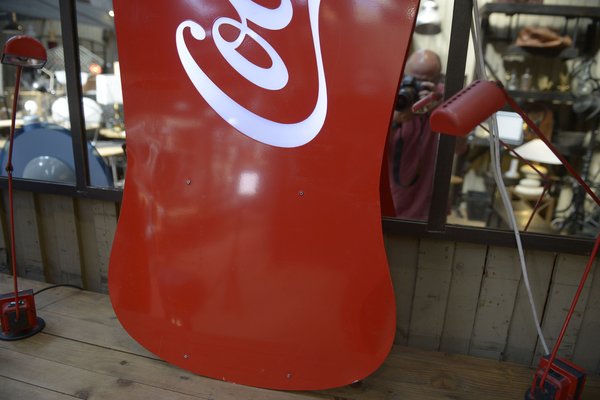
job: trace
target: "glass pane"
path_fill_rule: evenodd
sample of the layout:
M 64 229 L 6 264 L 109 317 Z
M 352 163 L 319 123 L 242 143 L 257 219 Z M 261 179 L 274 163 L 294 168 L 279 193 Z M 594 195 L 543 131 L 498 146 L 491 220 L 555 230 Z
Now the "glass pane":
M 598 117 L 600 110 L 600 93 L 597 79 L 599 50 L 598 43 L 585 34 L 596 23 L 578 8 L 572 7 L 571 11 L 580 12 L 578 18 L 566 19 L 561 16 L 529 15 L 517 12 L 494 12 L 490 14 L 484 35 L 487 42 L 484 52 L 490 79 L 499 79 L 529 117 L 590 186 L 596 191 L 600 182 L 600 158 L 598 154 Z M 513 132 L 523 134 L 509 138 L 506 131 L 499 136 L 523 158 L 516 156 L 506 148 L 501 149 L 501 174 L 519 229 L 537 233 L 589 237 L 595 237 L 600 229 L 600 209 L 535 134 L 525 128 L 518 130 L 518 124 Z M 469 134 L 464 147 L 456 155 L 453 172 L 457 179 L 451 195 L 451 212 L 448 223 L 503 229 L 509 229 L 510 220 L 502 202 L 500 188 L 493 178 L 489 147 L 488 134 L 480 127 Z M 549 46 L 541 49 L 524 42 L 524 34 L 538 26 L 553 30 L 557 43 L 555 47 Z M 569 6 L 588 6 L 584 0 L 571 1 Z
M 429 111 L 439 104 L 444 92 L 444 74 L 447 62 L 453 1 L 437 2 L 438 6 L 432 9 L 423 3 L 419 11 L 417 22 L 399 90 L 398 99 L 389 132 L 384 166 L 387 177 L 382 179 L 382 186 L 387 179 L 389 186 L 389 198 L 386 192 L 386 186 L 381 188 L 383 214 L 407 220 L 427 221 L 431 202 L 439 134 L 431 132 L 429 125 Z M 416 112 L 412 112 L 412 106 L 424 98 L 432 99 L 427 105 Z M 391 201 L 386 201 L 387 196 Z
M 50 0 L 42 3 L 31 0 L 0 3 L 0 9 L 8 15 L 7 24 L 3 22 L 2 43 L 15 34 L 25 34 L 40 40 L 47 50 L 48 61 L 42 69 L 24 69 L 19 100 L 16 108 L 18 127 L 13 153 L 14 177 L 74 184 L 76 180 L 67 93 L 64 51 L 62 40 L 59 0 Z M 126 163 L 124 149 L 124 132 L 113 20 L 109 12 L 112 6 L 112 1 L 94 0 L 83 2 L 77 2 L 79 45 L 84 114 L 91 185 L 101 187 L 122 187 Z M 15 83 L 15 67 L 2 65 L 0 117 L 0 138 L 4 144 L 7 137 Z M 6 163 L 7 149 L 0 152 L 0 161 Z M 11 24 L 16 28 L 12 31 L 6 30 Z M 2 174 L 7 174 L 2 166 Z
M 96 0 L 88 3 L 78 2 L 77 8 L 80 61 L 82 76 L 83 103 L 88 145 L 93 151 L 88 158 L 91 186 L 110 187 L 123 187 L 126 166 L 125 145 L 125 130 L 123 116 L 123 106 L 112 7 L 112 1 Z
M 12 112 L 16 112 L 17 126 L 13 149 L 14 178 L 20 178 L 58 182 L 68 184 L 75 184 L 75 172 L 70 132 L 62 127 L 56 125 L 56 121 L 53 115 L 53 103 L 65 92 L 59 78 L 46 67 L 40 69 L 24 68 L 20 85 L 17 107 L 12 111 L 12 103 L 15 87 L 16 67 L 2 64 L 2 80 L 1 85 L 2 101 L 0 115 L 1 140 L 6 142 L 9 132 L 9 122 Z M 44 2 L 44 7 L 30 7 L 29 1 L 3 3 L 2 8 L 9 16 L 9 22 L 2 31 L 2 44 L 12 36 L 25 34 L 39 40 L 47 49 L 50 64 L 64 64 L 62 52 L 58 51 L 61 35 L 61 29 L 58 8 L 58 0 Z M 5 145 L 0 153 L 2 162 L 1 173 L 6 176 L 5 167 L 9 147 Z

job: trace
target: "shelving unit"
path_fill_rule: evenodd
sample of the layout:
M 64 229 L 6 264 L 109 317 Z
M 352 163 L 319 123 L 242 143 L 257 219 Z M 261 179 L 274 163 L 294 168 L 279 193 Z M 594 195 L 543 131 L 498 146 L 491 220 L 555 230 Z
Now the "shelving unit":
M 511 16 L 517 14 L 528 15 L 551 16 L 558 16 L 568 18 L 583 18 L 600 19 L 600 7 L 558 5 L 528 4 L 516 3 L 487 3 L 481 7 L 481 15 L 484 22 L 491 14 L 498 13 Z
M 577 82 L 575 76 L 581 80 L 582 74 L 573 71 L 581 72 L 590 60 L 598 60 L 600 45 L 600 7 L 587 6 L 510 3 L 487 3 L 480 8 L 482 27 L 482 43 L 487 67 L 495 79 L 502 81 L 509 93 L 525 110 L 531 118 L 575 166 L 585 179 L 589 179 L 590 161 L 597 147 L 584 145 L 584 139 L 589 132 L 596 129 L 598 121 L 587 118 L 592 112 L 576 113 L 581 98 L 575 95 Z M 560 45 L 544 47 L 544 43 L 532 43 L 529 47 L 522 45 L 522 28 L 550 28 L 562 38 Z M 565 189 L 567 194 L 570 189 L 567 181 L 560 180 L 565 171 L 556 168 L 558 182 L 555 195 Z M 548 225 L 547 221 L 537 227 L 536 232 L 544 232 L 542 225 Z M 575 198 L 572 203 L 578 207 L 583 204 Z M 507 106 L 507 111 L 514 111 Z M 567 35 L 571 40 L 565 40 Z
M 549 91 L 530 91 L 512 90 L 508 90 L 509 94 L 514 98 L 519 101 L 530 102 L 536 102 L 538 101 L 551 103 L 556 104 L 572 104 L 576 97 L 571 92 Z
M 573 92 L 556 90 L 559 72 L 566 73 L 568 61 L 593 57 L 598 50 L 598 39 L 600 35 L 600 7 L 563 5 L 525 4 L 515 3 L 486 3 L 481 9 L 484 49 L 488 49 L 490 44 L 494 45 L 501 59 L 496 61 L 495 66 L 502 62 L 501 70 L 505 70 L 507 75 L 519 72 L 522 74 L 525 66 L 532 68 L 531 73 L 537 72 L 539 78 L 543 73 L 554 86 L 551 90 L 511 90 L 502 73 L 497 70 L 493 71 L 500 80 L 504 81 L 511 95 L 521 103 L 543 102 L 553 109 L 563 106 L 570 107 L 576 99 Z M 541 18 L 532 25 L 545 26 L 546 21 L 558 22 L 546 17 L 555 17 L 560 21 L 564 19 L 560 35 L 571 35 L 573 44 L 565 49 L 531 49 L 518 47 L 513 44 L 521 28 L 533 24 L 523 23 L 521 16 L 535 16 Z M 511 18 L 508 23 L 495 26 L 494 15 L 503 15 Z M 573 127 L 562 127 L 573 131 Z M 516 24 L 512 23 L 516 18 Z

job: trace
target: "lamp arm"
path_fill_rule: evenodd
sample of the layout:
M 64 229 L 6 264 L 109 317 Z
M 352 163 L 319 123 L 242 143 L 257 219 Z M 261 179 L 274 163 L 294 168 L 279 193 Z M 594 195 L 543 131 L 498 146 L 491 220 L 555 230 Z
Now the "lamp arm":
M 16 126 L 16 111 L 18 104 L 19 87 L 20 83 L 22 70 L 22 66 L 16 66 L 16 79 L 15 88 L 13 96 L 13 100 L 12 109 L 10 133 L 9 144 L 9 151 L 7 164 L 6 169 L 9 173 L 9 167 L 12 173 L 12 159 L 14 138 L 14 134 Z
M 575 294 L 571 303 L 570 308 L 564 321 L 547 364 L 539 381 L 539 388 L 542 389 L 548 375 L 557 356 L 559 348 L 577 304 L 581 293 L 599 249 L 600 245 L 600 233 L 596 238 L 593 250 L 587 263 Z M 524 111 L 506 91 L 499 82 L 498 85 L 502 90 L 509 105 L 520 114 L 529 127 L 541 139 L 563 164 L 569 172 L 600 207 L 600 200 L 590 187 L 576 171 L 566 159 L 556 148 L 543 134 L 537 126 L 530 119 Z M 535 379 L 530 392 L 534 394 L 535 384 Z
M 14 219 L 13 190 L 13 181 L 12 176 L 13 170 L 12 159 L 17 110 L 19 89 L 21 77 L 22 66 L 18 65 L 16 71 L 16 80 L 13 98 L 9 143 L 8 158 L 6 168 L 8 184 L 9 209 L 10 227 L 11 262 L 15 300 L 16 316 L 16 320 L 19 320 L 19 315 L 20 309 L 19 305 L 17 272 L 16 263 L 16 255 Z

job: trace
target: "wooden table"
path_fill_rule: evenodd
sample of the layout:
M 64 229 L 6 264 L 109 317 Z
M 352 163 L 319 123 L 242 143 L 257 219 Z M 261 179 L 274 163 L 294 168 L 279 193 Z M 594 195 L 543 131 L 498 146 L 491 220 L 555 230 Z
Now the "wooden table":
M 280 392 L 242 386 L 198 376 L 163 362 L 136 343 L 121 327 L 113 312 L 107 295 L 61 287 L 48 290 L 36 296 L 38 312 L 47 325 L 43 332 L 27 339 L 15 342 L 0 342 L 0 399 L 42 399 L 64 400 L 69 399 L 152 400 L 156 399 L 275 400 L 328 399 L 334 400 L 433 399 L 522 399 L 525 389 L 530 383 L 533 371 L 523 366 L 464 356 L 423 351 L 412 348 L 396 346 L 380 369 L 358 385 L 317 392 Z M 583 399 L 600 399 L 600 380 L 598 376 L 588 377 Z M 12 290 L 12 277 L 0 273 L 0 294 Z M 38 290 L 49 285 L 21 279 L 20 288 Z
M 1 119 L 0 122 L 0 128 L 10 128 L 11 126 L 12 121 L 9 119 Z M 22 126 L 23 124 L 23 119 L 16 119 L 15 122 L 15 128 L 18 128 Z
M 105 138 L 112 139 L 125 139 L 126 137 L 126 132 L 123 130 L 116 130 L 105 128 L 101 128 L 99 131 L 99 135 Z
M 113 181 L 115 184 L 118 182 L 118 178 L 117 167 L 120 161 L 124 159 L 125 155 L 123 148 L 123 141 L 112 140 L 114 141 L 96 141 L 95 146 L 96 149 L 101 156 L 106 159 L 111 171 L 113 177 Z

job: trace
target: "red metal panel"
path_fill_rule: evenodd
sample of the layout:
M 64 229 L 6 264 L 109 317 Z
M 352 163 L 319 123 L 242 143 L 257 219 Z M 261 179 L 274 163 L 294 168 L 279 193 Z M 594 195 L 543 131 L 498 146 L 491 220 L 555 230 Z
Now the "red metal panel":
M 127 134 L 128 167 L 121 214 L 111 256 L 109 275 L 110 296 L 120 322 L 138 342 L 165 360 L 196 373 L 241 384 L 282 389 L 319 389 L 349 384 L 373 372 L 387 356 L 395 331 L 394 297 L 383 246 L 378 185 L 384 142 L 416 12 L 417 0 L 383 0 L 327 1 L 173 0 L 137 2 L 117 0 L 114 7 L 123 85 Z

